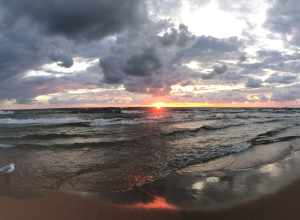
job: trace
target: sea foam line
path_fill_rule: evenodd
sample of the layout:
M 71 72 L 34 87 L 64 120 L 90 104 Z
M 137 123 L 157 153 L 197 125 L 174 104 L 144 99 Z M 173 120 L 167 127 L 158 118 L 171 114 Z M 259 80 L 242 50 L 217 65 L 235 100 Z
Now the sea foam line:
M 14 114 L 14 111 L 0 110 L 0 115 L 7 115 Z
M 0 144 L 0 149 L 7 149 L 15 147 L 14 145 L 2 144 Z
M 87 121 L 85 121 L 75 117 L 68 117 L 66 118 L 45 118 L 27 119 L 20 119 L 8 118 L 4 118 L 0 119 L 0 124 L 15 125 L 37 124 L 50 125 L 62 124 L 77 123 L 83 123 Z

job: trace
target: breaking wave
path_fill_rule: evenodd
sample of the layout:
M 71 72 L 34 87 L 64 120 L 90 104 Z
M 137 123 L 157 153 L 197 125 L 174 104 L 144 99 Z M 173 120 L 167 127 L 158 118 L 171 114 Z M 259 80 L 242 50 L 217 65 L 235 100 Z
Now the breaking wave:
M 213 131 L 225 129 L 233 127 L 237 127 L 245 125 L 244 123 L 237 123 L 237 124 L 219 125 L 220 126 L 204 125 L 200 127 L 191 129 L 180 129 L 170 132 L 162 133 L 163 136 L 172 136 L 181 135 L 197 133 L 201 131 Z

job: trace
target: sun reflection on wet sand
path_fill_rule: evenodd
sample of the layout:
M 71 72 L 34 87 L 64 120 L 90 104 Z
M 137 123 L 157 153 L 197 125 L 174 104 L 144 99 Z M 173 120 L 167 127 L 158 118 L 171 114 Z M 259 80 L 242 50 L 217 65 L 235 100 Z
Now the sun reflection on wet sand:
M 165 198 L 158 196 L 154 196 L 152 201 L 151 201 L 147 203 L 142 203 L 142 202 L 129 206 L 132 208 L 150 209 L 162 209 L 177 210 L 178 208 L 176 206 L 169 203 L 168 202 Z

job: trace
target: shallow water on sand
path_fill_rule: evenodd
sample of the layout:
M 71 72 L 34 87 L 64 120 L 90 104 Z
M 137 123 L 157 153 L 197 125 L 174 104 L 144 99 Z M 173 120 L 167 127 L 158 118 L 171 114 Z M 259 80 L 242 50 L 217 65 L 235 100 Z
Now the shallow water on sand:
M 78 193 L 88 193 L 101 196 L 119 203 L 136 202 L 158 196 L 164 197 L 173 203 L 180 206 L 208 208 L 225 205 L 273 192 L 299 176 L 298 173 L 300 141 L 300 109 L 160 109 L 140 108 L 138 109 L 68 109 L 0 112 L 0 166 L 13 163 L 17 166 L 14 173 L 0 175 L 1 187 L 0 193 L 13 196 L 23 196 L 52 191 L 58 191 Z

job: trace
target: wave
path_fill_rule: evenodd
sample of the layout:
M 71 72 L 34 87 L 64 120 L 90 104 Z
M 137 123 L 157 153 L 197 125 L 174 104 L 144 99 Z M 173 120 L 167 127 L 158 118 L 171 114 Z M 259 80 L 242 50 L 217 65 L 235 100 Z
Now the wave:
M 115 118 L 111 119 L 94 119 L 90 124 L 91 126 L 96 127 L 101 127 L 113 125 L 135 125 L 149 123 L 163 122 L 163 120 L 158 119 L 154 118 L 150 118 L 138 119 L 137 118 L 133 119 Z
M 231 155 L 238 155 L 241 153 L 247 152 L 250 148 L 254 148 L 258 145 L 263 145 L 259 147 L 258 146 L 258 150 L 263 147 L 264 148 L 268 147 L 272 149 L 275 143 L 280 144 L 277 146 L 283 146 L 275 159 L 273 158 L 272 160 L 278 160 L 284 158 L 288 155 L 293 151 L 297 150 L 295 147 L 289 144 L 289 141 L 300 139 L 300 136 L 295 135 L 293 136 L 289 136 L 277 137 L 270 139 L 258 139 L 267 136 L 271 137 L 280 133 L 289 128 L 277 128 L 259 135 L 249 141 L 243 142 L 237 144 L 229 145 L 225 145 L 209 146 L 205 148 L 193 149 L 188 153 L 178 153 L 174 159 L 170 161 L 168 165 L 173 168 L 178 169 L 182 169 L 190 166 L 202 164 L 211 161 Z M 283 145 L 284 141 L 286 144 L 286 150 Z M 245 163 L 245 161 L 241 161 L 241 165 Z M 263 156 L 264 152 L 261 153 Z
M 14 114 L 14 111 L 0 110 L 0 115 L 7 115 Z
M 220 125 L 221 126 L 204 125 L 200 127 L 192 129 L 181 129 L 166 133 L 161 133 L 161 135 L 166 136 L 170 136 L 183 135 L 197 133 L 201 131 L 213 131 L 225 129 L 233 127 L 237 127 L 245 125 L 244 123 L 236 123 L 238 124 Z
M 113 125 L 132 125 L 142 123 L 144 122 L 137 120 L 127 120 L 120 118 L 115 118 L 113 119 L 96 119 L 91 122 L 90 125 L 94 127 L 99 127 Z
M 197 149 L 193 149 L 190 153 L 178 154 L 174 159 L 169 162 L 168 166 L 172 167 L 176 169 L 182 169 L 193 165 L 205 163 L 209 161 L 217 159 L 222 157 L 227 156 L 234 154 L 238 154 L 248 150 L 249 149 L 253 146 L 250 142 L 241 142 L 243 143 L 239 143 L 230 145 L 223 145 L 211 146 L 204 149 L 202 148 Z
M 61 138 L 81 138 L 96 137 L 96 135 L 86 134 L 82 134 L 74 133 L 76 134 L 60 133 L 55 133 L 41 134 L 35 133 L 37 134 L 17 135 L 5 136 L 1 136 L 0 139 L 5 140 L 14 138 L 12 139 L 17 140 L 51 140 Z M 0 143 L 0 147 L 1 149 L 1 145 Z
M 121 113 L 124 114 L 141 114 L 145 112 L 144 110 L 121 110 Z
M 273 129 L 257 135 L 256 137 L 250 140 L 253 145 L 266 144 L 268 144 L 278 142 L 287 141 L 295 139 L 296 139 L 300 136 L 289 136 L 277 137 L 273 137 L 291 128 L 295 127 L 295 125 L 293 125 L 291 126 L 281 127 Z
M 19 149 L 69 149 L 67 150 L 74 149 L 81 149 L 100 148 L 121 147 L 125 147 L 129 146 L 133 143 L 136 143 L 135 140 L 129 139 L 123 139 L 119 138 L 121 139 L 117 139 L 109 140 L 110 139 L 104 140 L 106 139 L 100 140 L 85 140 L 79 141 L 81 140 L 76 140 L 69 142 L 61 143 L 63 142 L 51 143 L 47 142 L 29 143 L 18 144 L 15 146 Z
M 26 119 L 20 119 L 8 118 L 4 118 L 0 119 L 0 125 L 59 125 L 68 124 L 85 123 L 86 121 L 80 119 L 75 117 L 68 117 L 64 118 L 44 118 Z

